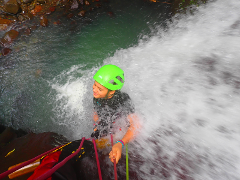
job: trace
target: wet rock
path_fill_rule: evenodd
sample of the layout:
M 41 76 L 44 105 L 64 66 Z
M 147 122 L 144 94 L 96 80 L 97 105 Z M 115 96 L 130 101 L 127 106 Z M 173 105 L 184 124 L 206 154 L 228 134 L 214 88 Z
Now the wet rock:
M 77 23 L 76 21 L 73 21 L 69 24 L 74 25 L 78 24 Z
M 8 48 L 3 48 L 1 52 L 3 56 L 5 56 L 9 54 L 12 50 Z
M 37 134 L 33 133 L 30 133 L 26 135 L 19 138 L 17 138 L 13 140 L 3 148 L 1 149 L 0 150 L 0 173 L 5 172 L 8 168 L 9 167 L 14 165 L 31 159 L 55 147 L 64 144 L 68 141 L 62 136 L 55 133 L 50 132 L 46 132 L 46 133 Z M 16 178 L 19 180 L 23 179 L 26 180 L 31 174 L 30 172 L 29 174 Z M 15 149 L 16 150 L 9 155 L 9 156 L 5 157 L 10 151 L 14 150 Z
M 34 0 L 22 0 L 22 3 L 26 4 L 29 3 L 30 3 Z
M 21 7 L 22 10 L 21 13 L 24 14 L 28 12 L 28 5 L 27 4 L 23 4 L 22 2 Z
M 48 19 L 46 17 L 42 16 L 40 21 L 40 25 L 44 27 L 47 27 L 48 25 Z
M 7 128 L 6 127 L 0 124 L 0 134 L 4 132 L 3 131 Z M 4 120 L 0 118 L 1 122 L 3 120 L 4 123 Z
M 48 9 L 45 13 L 45 15 L 50 15 L 52 12 Z
M 240 26 L 240 20 L 235 21 L 237 22 L 233 22 L 235 23 L 231 25 L 231 28 L 234 29 L 238 29 Z
M 29 20 L 32 19 L 28 16 L 24 14 L 18 14 L 18 16 L 17 16 L 19 21 L 22 22 L 27 21 L 25 20 Z
M 27 36 L 28 36 L 32 33 L 31 32 L 30 28 L 27 28 L 23 31 L 22 35 Z
M 28 12 L 29 13 L 24 14 L 26 15 L 24 16 L 30 20 L 34 19 L 33 18 L 33 15 L 32 14 Z
M 38 26 L 34 25 L 30 27 L 30 30 L 36 30 L 38 28 L 36 27 Z
M 86 12 L 87 11 L 83 10 L 79 12 L 78 15 L 79 16 L 84 17 Z
M 47 2 L 44 0 L 37 0 L 37 2 L 41 4 L 45 4 Z
M 15 30 L 11 30 L 7 32 L 6 32 L 2 38 L 1 37 L 0 44 L 4 47 L 9 45 L 18 37 L 19 33 L 19 32 Z
M 50 14 L 56 10 L 56 7 L 54 6 L 50 6 L 52 7 L 49 7 L 46 13 L 46 14 Z
M 15 138 L 17 137 L 15 136 L 17 136 L 15 132 L 11 127 L 7 127 L 0 135 L 0 145 L 1 145 L 0 147 L 4 145 L 9 142 Z
M 89 6 L 90 5 L 89 1 L 85 1 L 85 5 Z
M 6 30 L 9 25 L 13 22 L 12 20 L 4 19 L 0 19 L 0 32 L 2 30 Z
M 77 9 L 79 6 L 78 2 L 75 0 L 73 0 L 71 7 L 71 9 Z
M 6 19 L 10 20 L 14 22 L 18 20 L 17 19 L 16 15 L 11 14 L 13 15 L 10 14 L 7 14 L 3 13 L 5 14 L 0 15 L 0 19 Z
M 32 14 L 29 12 L 24 15 L 30 19 L 28 20 L 32 20 L 33 18 L 33 14 Z
M 32 14 L 35 15 L 40 12 L 42 11 L 42 6 L 40 5 L 36 5 L 38 6 L 34 6 L 36 7 L 32 10 L 31 11 Z
M 67 16 L 69 19 L 73 17 L 75 15 L 72 13 L 68 14 Z
M 0 6 L 0 13 L 4 12 L 4 10 L 2 6 Z
M 60 25 L 61 24 L 60 20 L 56 21 L 52 24 L 56 25 Z
M 54 12 L 56 8 L 53 6 L 48 9 L 52 12 Z
M 18 0 L 9 0 L 4 6 L 4 10 L 9 13 L 16 14 L 20 11 L 20 7 L 17 1 Z
M 28 6 L 29 10 L 34 10 L 35 6 L 34 3 L 32 3 Z

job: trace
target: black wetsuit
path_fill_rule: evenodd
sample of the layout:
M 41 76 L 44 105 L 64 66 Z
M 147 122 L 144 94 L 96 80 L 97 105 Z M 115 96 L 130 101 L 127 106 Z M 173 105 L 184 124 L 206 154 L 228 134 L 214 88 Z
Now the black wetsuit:
M 120 91 L 115 91 L 115 92 L 112 98 L 106 99 L 99 99 L 93 98 L 94 109 L 96 112 L 99 118 L 94 128 L 97 128 L 97 131 L 93 132 L 91 136 L 92 137 L 98 138 L 107 135 L 111 130 L 113 126 L 113 124 L 117 119 L 124 118 L 126 121 L 128 115 L 134 113 L 135 111 L 133 104 L 128 94 Z
M 121 118 L 125 119 L 127 122 L 127 116 L 135 112 L 134 107 L 130 98 L 128 94 L 120 92 L 121 91 L 116 91 L 113 97 L 109 99 L 99 99 L 93 98 L 94 108 L 98 115 L 99 119 L 96 124 L 97 130 L 93 134 L 92 132 L 92 137 L 97 137 L 95 138 L 101 137 L 108 134 L 112 127 L 114 122 Z M 60 168 L 52 174 L 52 180 L 79 180 L 98 179 L 98 171 L 95 156 L 95 154 L 92 142 L 85 140 L 83 146 L 81 150 L 78 154 L 68 161 Z M 63 148 L 62 149 L 57 161 L 60 162 L 67 157 L 77 150 L 81 141 L 82 140 L 78 140 L 72 142 Z M 100 159 L 101 163 L 99 164 L 104 164 L 106 159 Z M 106 169 L 105 177 L 108 171 L 107 169 Z M 45 166 L 41 161 L 41 165 Z M 45 167 L 51 169 L 51 165 L 50 167 Z M 108 155 L 105 157 L 108 158 Z M 53 155 L 53 153 L 49 155 Z M 48 164 L 45 165 L 48 166 Z

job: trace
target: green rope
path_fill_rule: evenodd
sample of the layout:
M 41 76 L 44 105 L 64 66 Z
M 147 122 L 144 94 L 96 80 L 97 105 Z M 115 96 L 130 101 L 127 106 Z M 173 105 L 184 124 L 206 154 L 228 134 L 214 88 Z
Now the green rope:
M 129 180 L 129 176 L 128 163 L 128 144 L 126 144 L 126 180 Z

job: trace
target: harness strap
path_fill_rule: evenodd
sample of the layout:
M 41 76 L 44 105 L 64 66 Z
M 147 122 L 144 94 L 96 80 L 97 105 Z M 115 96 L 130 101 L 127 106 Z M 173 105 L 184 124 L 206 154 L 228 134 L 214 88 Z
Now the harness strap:
M 97 164 L 99 177 L 99 180 L 102 180 L 101 169 L 100 170 L 100 165 L 98 157 L 97 149 L 95 140 L 93 138 L 92 141 L 93 142 L 95 151 Z
M 37 178 L 35 179 L 38 180 L 44 180 L 51 176 L 55 171 L 61 167 L 69 160 L 79 153 L 84 142 L 85 138 L 86 137 L 83 137 L 79 147 L 77 151 L 74 153 L 70 155 L 63 160 L 59 163 L 53 167 L 53 168 Z
M 114 158 L 114 172 L 115 180 L 117 180 L 117 171 L 116 164 L 116 160 Z M 113 135 L 111 133 L 111 143 L 113 147 Z
M 60 145 L 62 146 L 59 146 L 48 151 L 40 155 L 36 156 L 36 157 L 25 162 L 20 164 L 20 165 L 17 166 L 7 171 L 4 171 L 6 172 L 0 174 L 0 179 L 1 179 L 7 176 L 17 170 L 37 160 L 38 159 L 39 159 L 43 156 L 50 153 L 55 150 L 65 145 Z

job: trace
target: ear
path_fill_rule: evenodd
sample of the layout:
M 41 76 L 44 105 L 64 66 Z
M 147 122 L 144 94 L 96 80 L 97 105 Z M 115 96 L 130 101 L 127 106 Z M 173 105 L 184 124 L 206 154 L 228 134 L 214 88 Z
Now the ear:
M 114 95 L 115 91 L 116 90 L 111 90 L 113 91 L 109 91 L 109 95 L 110 97 Z

